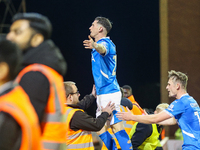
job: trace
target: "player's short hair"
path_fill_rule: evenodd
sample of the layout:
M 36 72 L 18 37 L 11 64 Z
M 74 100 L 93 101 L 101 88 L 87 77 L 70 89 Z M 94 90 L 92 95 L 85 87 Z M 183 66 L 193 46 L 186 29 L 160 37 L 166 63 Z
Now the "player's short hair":
M 160 112 L 168 108 L 169 104 L 165 103 L 163 103 L 159 104 L 156 108 L 156 111 L 159 112 Z
M 112 23 L 108 18 L 102 17 L 98 16 L 100 17 L 96 17 L 95 20 L 97 20 L 97 23 L 100 24 L 106 29 L 107 33 L 109 33 L 112 28 Z
M 51 23 L 47 17 L 42 15 L 38 13 L 18 13 L 12 18 L 12 22 L 14 22 L 18 20 L 28 20 L 29 22 L 30 27 L 37 33 L 39 33 L 43 35 L 44 39 L 45 40 L 50 39 L 52 31 L 52 27 Z
M 128 89 L 132 95 L 132 90 L 131 86 L 127 85 L 122 86 L 123 89 Z
M 182 87 L 182 88 L 186 89 L 187 85 L 188 78 L 187 75 L 181 72 L 173 70 L 169 71 L 168 72 L 168 78 L 170 79 L 171 78 L 174 82 L 178 82 L 181 83 Z
M 18 74 L 21 68 L 22 60 L 22 53 L 21 51 L 16 44 L 3 38 L 0 38 L 0 63 L 5 62 L 7 65 L 8 63 L 9 68 L 9 72 L 8 79 L 10 80 L 14 80 L 15 78 Z
M 73 91 L 72 85 L 75 85 L 76 83 L 72 81 L 66 81 L 65 80 L 64 85 L 66 96 L 67 98 L 69 94 L 74 92 Z

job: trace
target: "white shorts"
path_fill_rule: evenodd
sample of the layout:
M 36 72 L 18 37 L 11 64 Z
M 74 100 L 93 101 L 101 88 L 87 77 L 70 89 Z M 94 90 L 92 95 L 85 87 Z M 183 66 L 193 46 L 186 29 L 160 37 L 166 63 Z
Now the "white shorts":
M 96 117 L 98 117 L 102 112 L 101 107 L 101 105 L 104 109 L 107 105 L 111 100 L 111 103 L 115 103 L 115 108 L 117 112 L 120 112 L 121 95 L 121 91 L 113 93 L 110 94 L 107 94 L 97 95 L 97 104 Z M 115 117 L 113 117 L 113 113 L 108 119 L 107 123 L 108 125 L 112 125 L 120 121 Z

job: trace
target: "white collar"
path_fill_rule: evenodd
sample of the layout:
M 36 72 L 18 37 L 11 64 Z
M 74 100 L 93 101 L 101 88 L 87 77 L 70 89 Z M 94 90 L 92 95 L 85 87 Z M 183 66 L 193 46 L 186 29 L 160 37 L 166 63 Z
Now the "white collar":
M 188 93 L 184 94 L 179 98 L 180 100 L 183 96 L 190 95 Z

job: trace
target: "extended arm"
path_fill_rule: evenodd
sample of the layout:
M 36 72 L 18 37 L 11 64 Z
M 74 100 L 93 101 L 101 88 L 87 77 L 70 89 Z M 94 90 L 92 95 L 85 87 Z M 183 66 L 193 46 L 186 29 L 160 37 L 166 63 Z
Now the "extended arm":
M 122 120 L 126 120 L 127 121 L 132 120 L 137 122 L 149 124 L 153 124 L 156 123 L 156 124 L 167 119 L 171 118 L 171 116 L 167 113 L 164 111 L 161 112 L 157 114 L 149 115 L 133 115 L 127 107 L 128 112 L 119 112 L 117 113 L 117 117 Z
M 107 106 L 104 108 L 102 108 L 103 113 L 102 111 L 101 115 L 96 118 L 94 118 L 85 113 L 81 111 L 76 111 L 71 120 L 70 124 L 70 128 L 75 131 L 80 130 L 78 129 L 82 129 L 88 131 L 97 131 L 101 130 L 107 120 L 107 119 L 112 112 L 115 108 L 114 103 L 112 105 L 111 102 L 109 102 Z
M 86 110 L 87 109 L 95 102 L 96 98 L 96 89 L 95 85 L 93 85 L 92 92 L 90 95 L 87 95 L 81 100 L 80 101 L 77 105 L 80 109 Z
M 93 117 L 89 115 L 84 112 L 80 111 L 76 111 L 74 115 L 72 119 L 71 118 L 70 127 L 71 129 L 76 131 L 77 130 L 82 129 L 88 131 L 97 131 L 101 130 L 101 128 L 105 125 L 105 121 L 106 122 L 109 115 L 107 112 L 103 112 L 98 118 L 93 118 Z
M 177 124 L 176 120 L 173 116 L 172 118 L 170 118 L 161 122 L 157 123 L 160 125 L 173 125 Z
M 83 42 L 84 44 L 82 45 L 84 45 L 86 49 L 94 49 L 92 48 L 96 49 L 97 52 L 101 54 L 105 54 L 106 52 L 106 47 L 105 49 L 104 45 L 100 44 L 98 44 L 95 42 L 93 40 L 90 36 L 88 36 L 89 40 L 84 40 Z
M 86 95 L 82 100 L 79 100 L 81 101 L 77 104 L 79 108 L 85 110 L 93 104 L 93 103 L 96 99 L 91 93 L 90 95 Z

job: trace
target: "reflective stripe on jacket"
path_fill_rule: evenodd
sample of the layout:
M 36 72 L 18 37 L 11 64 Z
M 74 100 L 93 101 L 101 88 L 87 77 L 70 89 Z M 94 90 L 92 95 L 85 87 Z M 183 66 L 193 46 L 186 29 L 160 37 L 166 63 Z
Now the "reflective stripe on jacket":
M 44 148 L 45 149 L 59 150 L 63 150 L 66 149 L 66 142 L 65 144 L 66 136 L 66 123 L 65 104 L 66 100 L 64 87 L 63 82 L 63 77 L 57 72 L 53 69 L 45 65 L 39 64 L 31 64 L 23 69 L 19 74 L 15 80 L 19 83 L 24 74 L 31 71 L 35 71 L 40 72 L 44 75 L 45 75 L 49 82 L 50 93 L 49 96 L 47 104 L 45 108 L 45 111 L 43 119 L 41 124 L 42 134 L 42 140 Z
M 42 149 L 41 138 L 41 132 L 37 115 L 34 108 L 33 107 L 28 96 L 22 88 L 23 87 L 17 86 L 15 88 L 6 94 L 0 97 L 0 110 L 9 114 L 14 118 L 21 128 L 22 134 L 22 136 L 20 150 L 40 150 Z
M 77 130 L 79 131 L 75 131 L 71 129 L 70 128 L 70 122 L 73 116 L 76 111 L 84 111 L 80 109 L 75 109 L 70 107 L 66 107 L 67 121 L 67 141 L 66 139 L 67 146 L 67 150 L 76 150 L 74 149 L 81 150 L 94 150 L 93 142 L 92 137 L 92 136 L 91 132 L 82 130 L 82 129 Z

